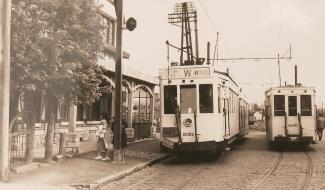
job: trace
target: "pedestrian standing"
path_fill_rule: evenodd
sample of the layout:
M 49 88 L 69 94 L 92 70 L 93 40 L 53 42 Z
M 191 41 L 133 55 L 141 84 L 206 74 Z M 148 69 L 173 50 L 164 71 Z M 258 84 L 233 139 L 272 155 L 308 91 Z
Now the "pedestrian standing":
M 113 136 L 112 127 L 113 119 L 112 119 L 108 117 L 106 130 L 106 134 L 104 135 L 106 135 L 105 139 L 108 145 L 108 157 L 112 157 L 111 158 L 113 157 L 112 153 L 113 149 Z
M 124 155 L 126 150 L 127 144 L 127 139 L 126 128 L 128 128 L 128 125 L 126 121 L 124 120 L 122 120 L 121 125 L 122 123 L 121 128 L 121 142 L 120 140 L 122 151 L 122 157 L 123 155 L 122 161 L 125 161 Z M 114 131 L 115 121 L 113 120 L 112 122 L 111 129 L 113 133 L 113 143 L 114 141 Z
M 317 119 L 317 133 L 320 141 L 321 140 L 322 140 L 323 131 L 325 127 L 325 119 L 322 113 L 320 113 Z
M 108 150 L 108 146 L 107 141 L 106 143 L 104 136 L 105 138 L 105 132 L 107 124 L 106 120 L 103 117 L 101 121 L 97 126 L 96 135 L 98 139 L 97 140 L 97 152 L 98 156 L 93 159 L 99 160 L 100 159 L 104 161 L 109 160 L 108 155 L 107 157 Z
M 126 128 L 128 128 L 128 125 L 126 121 L 124 120 L 122 120 L 122 132 L 121 136 L 122 136 L 121 140 L 122 140 L 121 144 L 122 152 L 123 157 L 122 160 L 125 161 L 125 156 L 127 145 L 127 139 Z

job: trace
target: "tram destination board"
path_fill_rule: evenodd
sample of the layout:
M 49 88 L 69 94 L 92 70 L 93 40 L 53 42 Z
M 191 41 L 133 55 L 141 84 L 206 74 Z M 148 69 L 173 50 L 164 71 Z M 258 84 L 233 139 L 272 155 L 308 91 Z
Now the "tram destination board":
M 170 78 L 168 79 L 172 79 L 191 78 L 199 78 L 210 77 L 210 68 L 206 67 L 196 67 L 194 68 L 171 68 L 168 70 L 163 70 L 162 74 L 162 78 L 165 79 Z

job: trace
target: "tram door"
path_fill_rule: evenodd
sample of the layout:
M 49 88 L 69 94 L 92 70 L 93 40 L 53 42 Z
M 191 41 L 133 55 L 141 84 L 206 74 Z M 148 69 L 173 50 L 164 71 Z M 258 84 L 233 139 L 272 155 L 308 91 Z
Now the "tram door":
M 224 136 L 226 137 L 230 135 L 230 99 L 228 98 L 227 91 L 225 90 L 230 90 L 225 88 L 222 90 L 224 91 L 223 106 L 224 122 L 224 128 L 225 132 Z
M 196 121 L 197 103 L 196 85 L 181 85 L 180 88 L 180 101 L 181 121 L 181 132 L 182 142 L 195 142 L 196 138 L 195 137 L 197 133 L 196 131 L 198 127 L 194 125 L 197 125 Z
M 288 106 L 287 123 L 287 134 L 291 136 L 298 136 L 300 133 L 300 126 L 298 114 L 297 108 L 298 102 L 297 96 L 288 96 Z

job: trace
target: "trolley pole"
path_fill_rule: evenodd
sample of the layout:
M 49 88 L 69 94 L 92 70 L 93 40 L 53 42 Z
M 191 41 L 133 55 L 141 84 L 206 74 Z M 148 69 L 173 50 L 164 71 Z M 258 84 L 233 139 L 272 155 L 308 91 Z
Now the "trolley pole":
M 0 180 L 4 182 L 8 180 L 9 170 L 9 111 L 10 79 L 10 31 L 11 9 L 11 0 L 1 0 L 0 3 Z
M 117 26 L 116 41 L 117 39 L 116 48 L 116 55 L 115 76 L 115 104 L 114 135 L 114 139 L 113 146 L 114 144 L 113 156 L 113 160 L 116 161 L 123 161 L 123 156 L 124 158 L 121 148 L 121 117 L 122 105 L 121 107 L 122 99 L 121 93 L 122 81 L 122 33 L 123 27 L 122 29 L 123 9 L 123 0 L 114 0 L 115 7 L 117 19 Z

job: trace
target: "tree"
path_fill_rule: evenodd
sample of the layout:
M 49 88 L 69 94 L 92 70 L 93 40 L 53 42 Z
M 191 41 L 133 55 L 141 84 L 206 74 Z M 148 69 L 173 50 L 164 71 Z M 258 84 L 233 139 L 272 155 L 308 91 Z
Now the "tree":
M 12 14 L 11 59 L 12 64 L 11 71 L 11 79 L 13 84 L 11 88 L 12 96 L 12 105 L 16 105 L 19 96 L 22 91 L 44 91 L 47 95 L 47 121 L 49 124 L 46 136 L 46 157 L 49 161 L 52 156 L 52 143 L 53 129 L 55 122 L 55 116 L 57 109 L 57 98 L 64 97 L 74 101 L 90 102 L 100 96 L 99 87 L 102 71 L 97 62 L 103 51 L 104 45 L 103 37 L 101 31 L 106 27 L 101 24 L 101 17 L 98 11 L 99 9 L 94 1 L 84 0 L 13 0 Z M 35 118 L 35 113 L 30 115 Z

